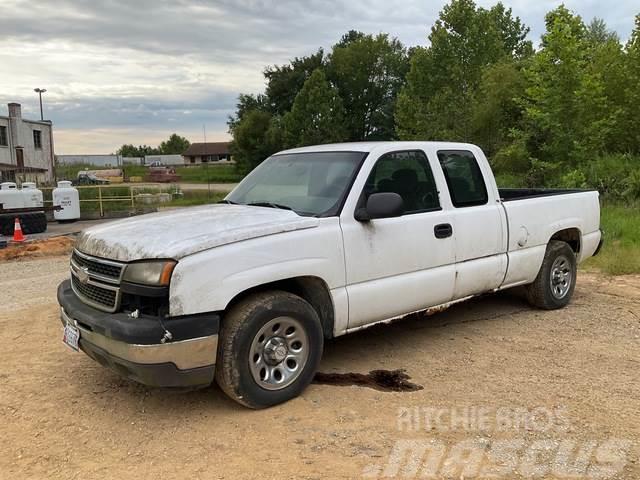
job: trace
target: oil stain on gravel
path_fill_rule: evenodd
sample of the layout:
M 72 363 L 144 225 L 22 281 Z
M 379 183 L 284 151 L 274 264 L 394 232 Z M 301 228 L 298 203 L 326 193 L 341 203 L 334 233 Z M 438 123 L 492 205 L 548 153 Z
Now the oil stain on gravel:
M 410 377 L 403 368 L 396 370 L 371 370 L 369 374 L 353 373 L 327 373 L 317 372 L 312 383 L 327 385 L 342 386 L 357 386 L 366 387 L 381 391 L 390 392 L 408 392 L 422 390 L 423 386 L 410 382 Z

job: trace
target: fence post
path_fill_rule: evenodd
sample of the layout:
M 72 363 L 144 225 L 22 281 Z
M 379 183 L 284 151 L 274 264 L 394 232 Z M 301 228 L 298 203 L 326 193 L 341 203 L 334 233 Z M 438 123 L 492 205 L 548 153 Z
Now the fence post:
M 100 217 L 103 218 L 104 216 L 103 206 L 102 202 L 101 187 L 102 186 L 98 185 L 98 199 L 99 203 Z

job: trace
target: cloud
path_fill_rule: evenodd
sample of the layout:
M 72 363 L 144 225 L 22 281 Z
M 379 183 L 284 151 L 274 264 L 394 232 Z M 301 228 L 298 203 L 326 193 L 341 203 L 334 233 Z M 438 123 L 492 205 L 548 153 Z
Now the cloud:
M 213 138 L 226 138 L 226 118 L 233 112 L 237 95 L 242 92 L 260 92 L 264 87 L 263 70 L 266 65 L 283 63 L 293 57 L 311 53 L 321 46 L 327 49 L 351 28 L 372 33 L 387 32 L 409 45 L 425 45 L 429 31 L 444 3 L 409 0 L 399 3 L 382 0 L 298 0 L 172 0 L 112 0 L 105 2 L 90 0 L 4 0 L 0 17 L 0 66 L 0 102 L 20 101 L 26 117 L 39 115 L 34 87 L 48 88 L 44 97 L 46 116 L 55 122 L 57 153 L 79 152 L 83 147 L 94 153 L 112 151 L 125 142 L 154 144 L 167 132 L 186 132 L 197 137 L 204 123 Z M 593 0 L 564 2 L 587 20 L 599 15 L 625 39 L 633 28 L 634 2 L 627 0 L 606 4 Z M 544 28 L 544 13 L 559 5 L 559 1 L 508 0 L 504 2 L 532 28 L 531 38 L 536 42 Z M 494 0 L 478 0 L 479 5 L 491 6 Z

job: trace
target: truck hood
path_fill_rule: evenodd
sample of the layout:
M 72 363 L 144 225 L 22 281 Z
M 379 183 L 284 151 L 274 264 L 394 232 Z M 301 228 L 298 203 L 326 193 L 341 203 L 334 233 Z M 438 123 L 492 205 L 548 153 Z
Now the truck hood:
M 99 257 L 127 262 L 135 260 L 154 258 L 168 258 L 177 259 L 212 248 L 254 238 L 286 232 L 316 227 L 320 221 L 316 218 L 299 216 L 293 211 L 271 208 L 240 205 L 215 204 L 144 215 L 111 222 L 86 229 L 79 236 L 76 247 L 81 252 Z

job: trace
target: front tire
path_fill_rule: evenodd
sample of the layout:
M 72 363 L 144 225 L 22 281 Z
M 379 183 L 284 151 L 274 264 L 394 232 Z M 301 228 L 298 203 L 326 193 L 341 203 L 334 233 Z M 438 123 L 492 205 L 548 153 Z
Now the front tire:
M 311 305 L 302 298 L 284 291 L 269 291 L 251 295 L 233 307 L 224 318 L 221 330 L 216 365 L 216 382 L 229 397 L 247 407 L 256 409 L 269 407 L 286 401 L 299 395 L 311 382 L 321 359 L 323 348 L 323 330 L 317 314 Z
M 567 242 L 551 240 L 547 247 L 541 268 L 534 282 L 527 286 L 527 297 L 529 302 L 536 307 L 549 310 L 562 308 L 568 304 L 573 294 L 576 282 L 577 266 L 575 254 Z

